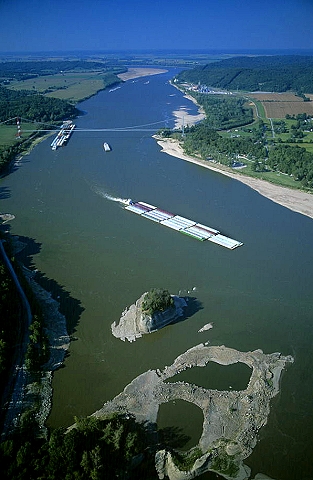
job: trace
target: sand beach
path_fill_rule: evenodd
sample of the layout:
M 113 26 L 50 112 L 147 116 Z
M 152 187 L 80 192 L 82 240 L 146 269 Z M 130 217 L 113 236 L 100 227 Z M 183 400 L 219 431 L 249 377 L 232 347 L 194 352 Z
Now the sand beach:
M 299 190 L 295 190 L 280 186 L 258 179 L 246 176 L 238 171 L 231 171 L 231 169 L 224 166 L 186 155 L 178 141 L 171 139 L 162 139 L 156 136 L 155 137 L 163 152 L 186 161 L 193 163 L 212 170 L 216 172 L 227 176 L 244 183 L 255 190 L 262 195 L 275 202 L 289 209 L 312 218 L 313 218 L 313 195 Z
M 178 141 L 171 139 L 164 139 L 155 135 L 154 137 L 164 153 L 168 154 L 181 159 L 204 167 L 237 180 L 247 185 L 265 197 L 291 210 L 307 216 L 313 219 L 313 195 L 300 190 L 288 188 L 276 185 L 266 181 L 244 175 L 242 171 L 228 168 L 222 165 L 211 162 L 205 161 L 199 158 L 189 156 L 185 154 L 181 145 Z M 198 115 L 193 115 L 188 113 L 188 109 L 183 107 L 173 112 L 175 119 L 175 129 L 182 128 L 182 126 L 193 125 L 204 119 L 205 115 L 203 109 L 198 105 L 193 97 L 189 95 L 184 96 L 199 106 Z M 165 73 L 168 70 L 153 68 L 129 68 L 127 72 L 117 75 L 124 81 L 150 75 Z
M 141 77 L 159 74 L 168 72 L 167 71 L 166 69 L 149 68 L 145 67 L 138 67 L 133 68 L 130 68 L 124 73 L 116 75 L 122 80 L 125 81 L 138 78 Z

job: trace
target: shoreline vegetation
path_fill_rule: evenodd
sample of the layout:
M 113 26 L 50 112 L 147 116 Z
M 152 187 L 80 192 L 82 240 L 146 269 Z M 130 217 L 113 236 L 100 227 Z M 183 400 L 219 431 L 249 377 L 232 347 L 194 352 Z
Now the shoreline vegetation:
M 154 137 L 164 153 L 189 162 L 193 163 L 221 174 L 241 182 L 253 189 L 263 196 L 276 203 L 300 214 L 313 218 L 313 195 L 298 189 L 293 189 L 286 187 L 276 185 L 265 180 L 251 177 L 224 165 L 207 161 L 200 158 L 185 154 L 182 146 L 178 140 L 171 138 L 164 138 L 154 134 Z M 190 126 L 194 125 L 205 118 L 204 112 L 202 108 L 190 94 L 184 96 L 198 106 L 199 115 L 190 115 L 184 110 L 174 111 L 173 114 L 176 118 L 175 125 L 175 129 L 182 129 L 183 124 Z
M 198 165 L 239 181 L 245 184 L 255 190 L 260 194 L 278 204 L 303 215 L 313 218 L 313 195 L 302 191 L 276 185 L 264 180 L 253 178 L 237 172 L 232 172 L 231 169 L 221 165 L 216 166 L 217 164 L 212 165 L 207 161 L 194 157 L 185 154 L 178 140 L 172 139 L 164 139 L 156 135 L 154 137 L 164 153 Z
M 313 218 L 313 195 L 297 189 L 293 189 L 276 185 L 265 180 L 254 178 L 220 164 L 215 163 L 213 164 L 202 159 L 185 154 L 182 146 L 178 140 L 167 138 L 162 138 L 157 135 L 153 136 L 164 153 L 175 157 L 198 165 L 243 183 L 256 191 L 263 196 L 276 203 L 297 213 Z M 172 111 L 175 118 L 175 129 L 181 129 L 185 125 L 193 126 L 205 118 L 204 110 L 195 100 L 190 94 L 184 96 L 197 105 L 199 114 L 193 116 L 183 109 Z M 127 72 L 118 75 L 121 79 L 125 81 L 138 78 L 144 76 L 159 74 L 167 72 L 163 69 L 147 68 L 130 68 Z

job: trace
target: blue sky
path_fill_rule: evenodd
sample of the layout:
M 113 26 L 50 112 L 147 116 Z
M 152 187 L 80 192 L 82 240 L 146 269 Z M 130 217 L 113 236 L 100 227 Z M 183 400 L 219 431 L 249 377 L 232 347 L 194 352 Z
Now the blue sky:
M 206 50 L 223 50 L 234 51 L 242 49 L 313 49 L 313 0 L 145 0 L 0 0 L 0 52 L 72 51 L 139 50 L 177 49 Z

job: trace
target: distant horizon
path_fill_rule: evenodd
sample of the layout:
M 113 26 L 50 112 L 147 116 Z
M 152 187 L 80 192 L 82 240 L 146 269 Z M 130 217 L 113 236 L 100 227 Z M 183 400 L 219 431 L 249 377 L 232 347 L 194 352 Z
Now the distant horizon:
M 291 48 L 287 49 L 267 48 L 262 49 L 258 48 L 240 48 L 234 49 L 221 48 L 203 49 L 172 49 L 168 48 L 160 49 L 152 49 L 109 49 L 89 50 L 91 49 L 59 50 L 25 51 L 16 51 L 0 52 L 0 57 L 29 56 L 75 56 L 79 55 L 83 56 L 104 55 L 130 55 L 134 54 L 141 55 L 156 55 L 160 54 L 173 55 L 228 55 L 241 55 L 239 54 L 249 55 L 313 55 L 313 48 Z

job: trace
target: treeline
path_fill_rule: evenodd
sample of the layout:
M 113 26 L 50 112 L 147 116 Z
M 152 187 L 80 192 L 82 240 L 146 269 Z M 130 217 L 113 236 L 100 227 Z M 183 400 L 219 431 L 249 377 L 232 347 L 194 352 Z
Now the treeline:
M 253 122 L 253 110 L 249 107 L 246 106 L 246 101 L 243 97 L 219 95 L 210 95 L 193 92 L 192 95 L 203 108 L 207 117 L 205 121 L 212 129 L 224 130 L 222 129 L 228 129 L 248 124 Z
M 11 366 L 14 350 L 13 346 L 17 343 L 18 335 L 20 328 L 20 320 L 21 308 L 19 296 L 9 273 L 0 256 L 0 386 L 1 384 L 0 393 L 2 397 L 4 387 L 7 382 L 7 376 Z
M 151 480 L 157 477 L 154 466 L 154 457 L 147 447 L 148 443 L 147 439 L 148 434 L 144 426 L 136 423 L 132 418 L 127 418 L 117 415 L 112 415 L 102 420 L 91 417 L 79 419 L 75 418 L 77 426 L 65 434 L 65 428 L 60 428 L 48 434 L 46 438 L 41 438 L 33 434 L 34 417 L 31 411 L 21 419 L 19 431 L 10 438 L 0 444 L 0 457 L 2 476 L 3 480 L 21 480 L 38 479 L 57 480 L 61 479 L 70 480 L 93 480 L 121 478 L 134 479 L 138 478 Z
M 9 146 L 0 146 L 0 175 L 5 172 L 5 170 L 16 157 L 23 152 L 25 152 L 31 145 L 35 137 L 39 137 L 45 134 L 39 131 L 38 132 L 34 131 L 36 132 L 30 137 L 25 139 L 18 140 L 17 143 L 13 144 Z M 41 126 L 44 128 L 44 125 Z
M 201 123 L 190 128 L 186 129 L 183 141 L 183 147 L 185 152 L 190 155 L 195 154 L 199 155 L 204 159 L 213 159 L 220 163 L 231 166 L 239 154 L 255 162 L 254 171 L 268 171 L 269 169 L 289 175 L 293 176 L 295 180 L 301 182 L 303 187 L 313 189 L 313 153 L 309 152 L 304 147 L 286 145 L 277 143 L 266 147 L 261 135 L 262 128 L 262 124 L 252 132 L 250 137 L 241 137 L 231 138 L 221 136 L 217 131 L 213 130 L 205 123 Z M 169 132 L 165 134 L 168 136 Z
M 284 55 L 286 56 L 276 56 L 236 57 L 208 64 L 204 66 L 180 72 L 176 77 L 179 83 L 186 82 L 196 84 L 200 83 L 215 88 L 221 88 L 231 90 L 262 91 L 283 92 L 291 90 L 300 93 L 313 93 L 313 56 Z
M 207 123 L 201 123 L 187 129 L 183 141 L 183 146 L 186 153 L 191 155 L 196 153 L 204 159 L 213 159 L 223 164 L 231 165 L 237 155 L 244 155 L 253 159 L 264 158 L 266 154 L 266 151 L 263 143 L 256 139 L 258 137 L 250 137 L 226 138 L 222 136 L 215 130 L 211 129 Z
M 262 122 L 259 122 L 259 126 L 251 130 L 251 135 L 247 137 L 240 136 L 231 138 L 220 135 L 216 130 L 212 130 L 205 121 L 201 123 L 186 129 L 183 140 L 182 138 L 184 151 L 189 155 L 197 155 L 206 160 L 213 160 L 231 167 L 239 156 L 243 156 L 253 162 L 252 170 L 261 172 L 265 172 L 270 170 L 280 172 L 291 176 L 304 187 L 309 189 L 313 189 L 313 153 L 309 152 L 304 148 L 298 146 L 293 146 L 281 144 L 265 145 L 265 141 L 262 137 Z M 177 133 L 168 130 L 160 133 L 166 136 L 177 136 Z
M 2 396 L 13 363 L 16 349 L 20 346 L 24 338 L 25 326 L 25 319 L 20 297 L 15 284 L 0 254 L 0 396 Z M 5 243 L 7 254 L 18 277 L 21 285 L 28 299 L 33 316 L 32 322 L 29 328 L 29 342 L 26 353 L 25 366 L 30 373 L 37 375 L 40 371 L 43 364 L 49 360 L 49 344 L 44 329 L 44 320 L 40 306 L 37 301 L 17 262 L 11 252 L 11 247 L 7 239 Z
M 25 80 L 29 78 L 33 78 L 40 75 L 51 75 L 71 71 L 109 70 L 115 73 L 121 73 L 127 70 L 125 67 L 121 66 L 113 67 L 115 66 L 106 67 L 105 63 L 80 60 L 70 60 L 66 61 L 62 60 L 55 60 L 53 61 L 18 61 L 0 62 L 0 76 L 4 81 L 13 80 Z
M 272 170 L 291 175 L 305 187 L 312 189 L 313 187 L 313 153 L 306 151 L 305 148 L 297 146 L 281 145 L 278 144 L 274 147 L 270 148 L 268 157 L 267 164 Z
M 22 117 L 31 121 L 35 120 L 38 122 L 52 122 L 64 119 L 65 118 L 73 118 L 78 115 L 79 111 L 76 107 L 63 100 L 54 98 L 45 97 L 36 93 L 25 91 L 16 91 L 10 90 L 4 87 L 0 87 L 0 123 L 14 117 Z

